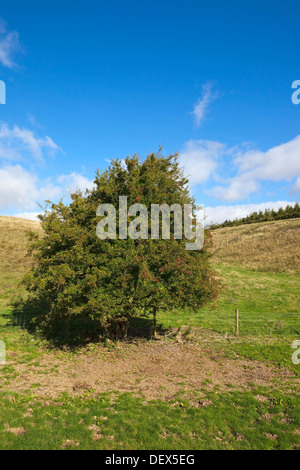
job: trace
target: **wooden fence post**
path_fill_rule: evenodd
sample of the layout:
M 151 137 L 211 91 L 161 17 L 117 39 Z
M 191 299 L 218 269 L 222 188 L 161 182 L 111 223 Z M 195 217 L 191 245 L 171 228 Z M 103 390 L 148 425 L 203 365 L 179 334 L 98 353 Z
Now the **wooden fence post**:
M 236 336 L 240 335 L 239 334 L 239 312 L 237 307 L 236 312 Z

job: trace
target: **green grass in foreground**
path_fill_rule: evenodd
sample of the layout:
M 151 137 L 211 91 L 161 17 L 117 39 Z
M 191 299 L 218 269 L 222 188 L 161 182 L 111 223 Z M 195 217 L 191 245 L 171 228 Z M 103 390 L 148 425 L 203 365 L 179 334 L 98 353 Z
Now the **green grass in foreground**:
M 258 361 L 271 367 L 275 366 L 282 369 L 284 368 L 290 370 L 296 378 L 300 373 L 300 365 L 292 363 L 292 355 L 295 350 L 291 348 L 294 338 L 283 337 L 275 338 L 271 338 L 260 336 L 257 339 L 250 337 L 233 338 L 219 342 L 215 341 L 210 342 L 207 348 L 212 354 L 217 352 L 224 357 L 227 357 L 232 360 L 243 359 L 248 359 Z
M 178 400 L 172 402 L 154 401 L 146 403 L 130 394 L 117 394 L 113 397 L 108 395 L 97 396 L 89 393 L 79 398 L 71 398 L 65 395 L 52 402 L 39 400 L 32 396 L 24 397 L 13 395 L 1 397 L 0 408 L 0 449 L 7 449 L 137 449 L 159 450 L 188 449 L 299 449 L 300 441 L 299 428 L 300 424 L 299 409 L 299 397 L 293 396 L 274 395 L 259 389 L 256 396 L 254 392 L 233 392 L 217 395 L 212 392 L 207 394 L 205 400 L 194 393 L 194 405 L 178 396 Z
M 300 449 L 300 398 L 296 394 L 296 384 L 291 380 L 284 384 L 273 384 L 272 389 L 262 389 L 236 390 L 228 385 L 228 391 L 223 394 L 220 390 L 208 391 L 206 387 L 177 396 L 173 401 L 158 400 L 150 402 L 129 394 L 96 395 L 92 389 L 79 397 L 62 396 L 57 399 L 36 397 L 25 392 L 21 395 L 0 393 L 0 449 L 163 449 Z M 291 342 L 299 337 L 299 276 L 282 273 L 265 273 L 218 266 L 218 273 L 224 280 L 225 287 L 214 309 L 203 309 L 197 314 L 187 312 L 169 313 L 159 312 L 158 321 L 165 328 L 176 328 L 185 325 L 199 328 L 202 333 L 199 338 L 208 354 L 231 359 L 244 358 L 260 361 L 264 364 L 288 368 L 297 375 L 300 366 L 291 363 Z M 13 325 L 11 308 L 1 309 L 0 322 L 0 339 L 5 342 L 9 355 L 14 358 L 12 365 L 0 366 L 0 373 L 8 387 L 17 373 L 16 365 L 23 362 L 29 364 L 43 357 L 46 345 L 44 341 Z M 234 312 L 237 307 L 240 312 L 240 337 L 234 339 Z M 61 350 L 62 359 L 67 360 L 69 352 Z M 46 369 L 42 373 L 52 373 Z M 16 357 L 10 354 L 17 351 Z M 228 339 L 223 336 L 227 331 Z

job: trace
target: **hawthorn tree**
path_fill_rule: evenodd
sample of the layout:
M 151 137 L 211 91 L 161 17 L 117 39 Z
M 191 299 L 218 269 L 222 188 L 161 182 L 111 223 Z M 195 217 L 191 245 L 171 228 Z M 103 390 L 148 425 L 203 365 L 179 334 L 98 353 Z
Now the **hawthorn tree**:
M 153 313 L 155 331 L 157 309 L 189 308 L 195 311 L 216 297 L 218 286 L 209 263 L 208 246 L 210 241 L 207 236 L 202 250 L 186 251 L 186 238 L 176 239 L 171 235 L 171 239 L 151 239 L 151 204 L 178 204 L 182 207 L 186 204 L 192 204 L 193 210 L 197 209 L 189 192 L 188 181 L 180 168 L 177 154 L 164 157 L 160 152 L 149 155 L 144 161 L 135 155 L 126 159 L 125 164 L 119 160 L 114 160 L 106 171 L 97 171 L 93 189 L 71 194 L 71 204 L 51 204 L 40 218 L 44 233 L 43 237 L 32 236 L 32 249 L 35 254 L 34 269 L 25 277 L 25 283 L 32 297 L 48 307 L 41 314 L 43 322 L 50 324 L 57 319 L 64 319 L 67 325 L 73 318 L 87 317 L 97 322 L 103 331 L 116 337 L 125 336 L 130 318 Z M 117 221 L 119 216 L 119 196 L 127 196 L 128 206 L 141 202 L 149 211 L 149 239 L 121 239 L 117 229 L 116 239 L 99 239 L 96 233 L 99 217 L 95 214 L 100 204 L 112 204 L 116 209 Z M 174 227 L 174 218 L 171 213 L 171 234 Z M 128 223 L 133 219 L 127 214 Z

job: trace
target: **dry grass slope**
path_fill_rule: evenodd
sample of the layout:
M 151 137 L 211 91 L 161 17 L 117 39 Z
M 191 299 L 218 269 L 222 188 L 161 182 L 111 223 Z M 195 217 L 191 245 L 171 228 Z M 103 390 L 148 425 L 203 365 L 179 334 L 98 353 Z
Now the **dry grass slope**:
M 5 216 L 0 216 L 0 297 L 2 305 L 6 303 L 5 299 L 10 296 L 23 276 L 28 270 L 31 264 L 31 259 L 28 255 L 28 242 L 26 234 L 30 230 L 41 232 L 41 227 L 39 222 Z
M 212 231 L 214 245 L 213 250 L 214 254 L 212 259 L 215 264 L 221 264 L 262 271 L 275 271 L 296 272 L 300 272 L 300 219 L 283 220 L 245 225 L 234 227 L 223 228 Z

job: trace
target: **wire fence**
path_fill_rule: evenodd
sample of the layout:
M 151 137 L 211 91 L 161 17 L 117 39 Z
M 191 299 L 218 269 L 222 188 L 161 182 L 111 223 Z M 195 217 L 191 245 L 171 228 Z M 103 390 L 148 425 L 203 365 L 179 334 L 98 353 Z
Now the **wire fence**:
M 197 327 L 224 335 L 233 336 L 233 335 L 246 336 L 300 336 L 300 312 L 284 313 L 270 312 L 254 313 L 234 310 L 226 313 L 214 311 L 202 313 L 201 311 L 194 316 L 191 315 L 191 324 L 188 326 L 193 326 Z M 29 327 L 30 323 L 30 319 L 27 314 L 20 312 L 15 313 L 11 312 L 0 313 L 0 328 L 14 328 L 25 329 Z M 173 321 L 179 326 L 177 315 Z
M 247 335 L 251 336 L 258 335 L 279 336 L 294 335 L 300 335 L 300 313 L 290 313 L 262 312 L 261 314 L 241 311 L 234 311 L 230 314 L 226 313 L 210 312 L 209 314 L 199 315 L 198 320 L 199 326 L 204 329 L 211 330 L 218 333 L 226 335 Z
M 0 329 L 3 328 L 16 328 L 25 329 L 29 327 L 30 321 L 28 314 L 22 313 L 6 313 L 8 312 L 2 313 L 0 311 Z

